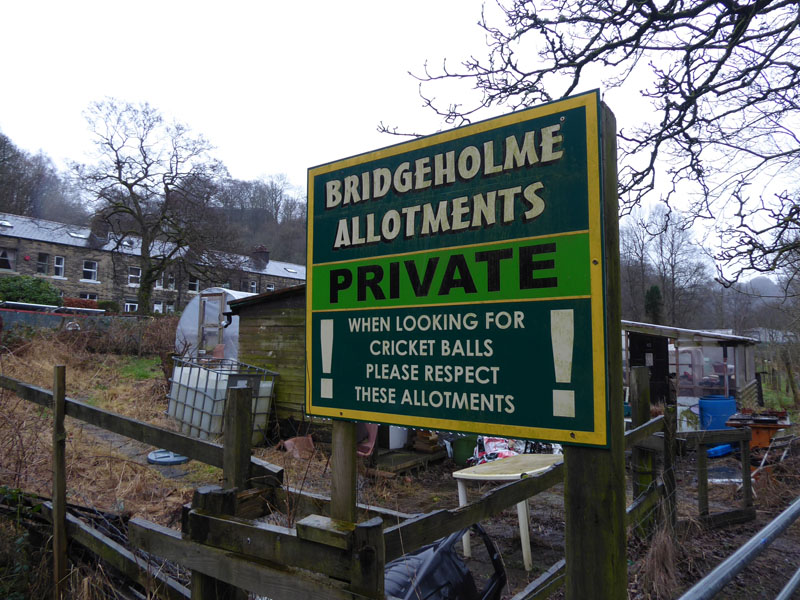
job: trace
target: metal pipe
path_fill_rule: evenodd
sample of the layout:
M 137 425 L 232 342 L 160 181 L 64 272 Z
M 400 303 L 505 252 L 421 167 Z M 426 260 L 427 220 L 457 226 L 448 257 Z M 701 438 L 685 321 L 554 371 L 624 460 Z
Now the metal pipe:
M 708 600 L 712 598 L 743 569 L 747 566 L 800 516 L 800 498 L 798 498 L 783 512 L 760 531 L 731 556 L 724 561 L 683 595 L 679 600 Z
M 794 592 L 796 590 L 800 587 L 800 569 L 798 569 L 790 580 L 782 590 L 775 600 L 791 600 Z

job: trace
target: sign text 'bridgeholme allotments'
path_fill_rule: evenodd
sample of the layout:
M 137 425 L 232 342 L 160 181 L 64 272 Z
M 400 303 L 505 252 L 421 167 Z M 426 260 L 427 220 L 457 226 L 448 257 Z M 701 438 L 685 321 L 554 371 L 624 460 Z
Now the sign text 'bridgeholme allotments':
M 606 445 L 606 394 L 603 279 L 604 273 L 598 115 L 600 95 L 594 92 L 309 169 L 309 214 L 307 326 L 307 409 L 309 414 L 430 429 L 443 429 L 593 445 Z

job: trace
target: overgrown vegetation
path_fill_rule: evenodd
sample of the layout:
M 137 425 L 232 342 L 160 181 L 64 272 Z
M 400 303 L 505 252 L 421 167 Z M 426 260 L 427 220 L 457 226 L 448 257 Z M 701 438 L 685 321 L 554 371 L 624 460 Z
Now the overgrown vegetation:
M 45 549 L 32 543 L 30 531 L 23 526 L 22 519 L 24 512 L 40 512 L 41 504 L 36 504 L 31 508 L 27 508 L 23 501 L 25 495 L 21 489 L 0 485 L 0 504 L 16 512 L 8 513 L 5 518 L 0 518 L 0 597 L 10 600 L 22 600 L 39 596 L 44 597 L 49 580 Z
M 0 278 L 0 300 L 62 306 L 62 300 L 58 289 L 45 279 L 23 275 L 16 275 L 14 276 L 7 276 Z
M 148 355 L 93 352 L 92 344 L 105 333 L 83 331 L 39 332 L 0 354 L 0 373 L 48 389 L 53 387 L 53 365 L 66 364 L 67 395 L 103 408 L 166 427 L 171 427 L 165 416 L 167 386 L 162 374 L 158 352 L 174 345 L 175 319 L 145 319 L 133 330 L 142 334 L 135 347 L 147 349 Z M 118 438 L 108 437 L 107 433 L 68 418 L 66 424 L 67 482 L 68 502 L 102 511 L 140 516 L 165 525 L 173 525 L 179 520 L 182 505 L 189 500 L 193 486 L 217 482 L 219 478 L 203 471 L 199 463 L 190 463 L 190 468 L 202 472 L 191 483 L 167 479 L 140 459 L 151 449 L 135 442 L 120 448 Z M 6 390 L 0 390 L 0 484 L 7 487 L 0 489 L 0 504 L 10 505 L 22 492 L 50 497 L 52 484 L 52 411 L 20 399 Z M 0 518 L 0 598 L 43 598 L 49 596 L 52 569 L 47 559 L 49 535 L 37 536 L 31 521 L 13 515 Z M 113 597 L 114 579 L 98 564 L 75 562 L 69 575 L 68 592 L 70 598 L 89 600 Z M 128 343 L 129 331 L 119 335 L 113 328 L 105 345 L 122 350 Z

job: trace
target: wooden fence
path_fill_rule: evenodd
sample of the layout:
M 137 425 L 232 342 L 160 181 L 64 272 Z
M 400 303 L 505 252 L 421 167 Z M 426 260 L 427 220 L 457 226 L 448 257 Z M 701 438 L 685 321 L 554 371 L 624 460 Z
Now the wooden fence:
M 181 533 L 138 518 L 129 521 L 129 541 L 142 550 L 178 563 L 194 571 L 191 598 L 216 598 L 218 594 L 237 595 L 232 585 L 276 600 L 302 598 L 383 598 L 383 575 L 385 563 L 480 521 L 486 520 L 563 481 L 565 463 L 558 463 L 537 475 L 501 485 L 466 506 L 418 515 L 359 505 L 364 521 L 354 524 L 330 519 L 330 498 L 283 485 L 283 469 L 251 456 L 247 433 L 251 391 L 246 388 L 231 388 L 226 406 L 225 445 L 203 441 L 91 406 L 63 396 L 63 367 L 57 367 L 53 392 L 0 375 L 0 386 L 36 404 L 54 408 L 54 463 L 59 471 L 63 427 L 58 404 L 63 401 L 63 414 L 160 448 L 165 448 L 222 469 L 227 489 L 214 486 L 198 489 L 183 512 Z M 667 414 L 649 420 L 649 401 L 642 400 L 632 429 L 625 434 L 626 445 L 633 453 L 634 502 L 627 509 L 627 523 L 644 532 L 656 525 L 658 515 L 665 514 L 672 526 L 676 519 L 674 465 L 675 449 L 675 412 L 668 408 Z M 65 517 L 65 533 L 138 582 L 149 581 L 148 568 L 129 551 L 95 533 L 77 519 Z M 742 444 L 745 507 L 725 517 L 708 516 L 707 494 L 701 493 L 706 476 L 699 460 L 700 494 L 699 514 L 710 522 L 746 518 L 752 511 L 749 472 L 744 466 L 749 430 L 726 432 L 700 432 L 686 437 L 696 443 L 703 458 L 705 446 L 735 439 Z M 515 596 L 514 600 L 541 598 L 563 583 L 565 564 L 563 559 Z M 271 506 L 290 505 L 294 506 L 298 519 L 294 528 L 255 522 Z M 156 579 L 158 595 L 167 598 L 189 597 L 187 589 L 163 575 Z M 57 529 L 58 504 L 64 501 L 59 491 L 45 511 Z M 638 399 L 648 387 L 640 380 L 631 396 Z M 657 474 L 655 454 L 661 454 L 662 471 Z

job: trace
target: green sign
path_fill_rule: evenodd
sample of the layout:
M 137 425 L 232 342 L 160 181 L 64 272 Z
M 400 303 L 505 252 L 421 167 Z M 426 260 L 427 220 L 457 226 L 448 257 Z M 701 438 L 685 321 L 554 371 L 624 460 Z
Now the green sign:
M 307 410 L 309 414 L 430 429 L 442 429 L 592 445 L 606 445 L 606 393 L 603 282 L 604 273 L 598 115 L 600 94 L 593 92 L 310 169 L 308 190 L 307 351 Z

